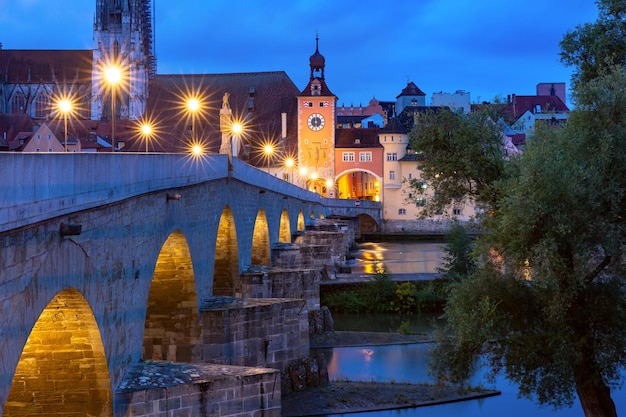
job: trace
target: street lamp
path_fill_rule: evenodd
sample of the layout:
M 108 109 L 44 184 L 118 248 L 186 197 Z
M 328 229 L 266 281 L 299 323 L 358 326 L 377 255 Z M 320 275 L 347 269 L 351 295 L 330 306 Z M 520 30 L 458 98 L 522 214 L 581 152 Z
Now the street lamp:
M 289 181 L 291 184 L 291 172 L 295 166 L 295 159 L 292 157 L 288 157 L 284 160 L 284 164 L 288 172 L 287 171 Z
M 232 137 L 231 149 L 232 157 L 238 157 L 240 146 L 240 136 L 244 130 L 242 123 L 236 122 L 231 125 Z
M 271 144 L 267 144 L 263 146 L 263 151 L 267 160 L 267 171 L 269 175 L 269 172 L 270 160 L 274 152 L 274 146 Z
M 70 113 L 72 109 L 72 104 L 70 100 L 66 98 L 64 99 L 63 99 L 58 102 L 58 106 L 61 112 L 63 113 L 64 117 L 64 151 L 66 152 L 68 151 L 67 146 L 68 133 L 67 130 L 67 121 L 68 113 Z
M 105 79 L 110 86 L 111 90 L 111 108 L 112 134 L 111 132 L 112 140 L 111 139 L 112 146 L 112 152 L 115 152 L 115 100 L 116 102 L 115 86 L 121 81 L 122 75 L 122 70 L 117 66 L 110 66 L 104 69 L 104 75 Z
M 196 143 L 195 122 L 195 116 L 200 107 L 200 102 L 197 97 L 192 97 L 187 100 L 187 107 L 190 112 L 191 112 L 192 124 L 192 142 Z
M 145 152 L 148 153 L 148 144 L 150 136 L 151 135 L 153 131 L 152 126 L 148 123 L 143 123 L 140 128 L 145 141 Z

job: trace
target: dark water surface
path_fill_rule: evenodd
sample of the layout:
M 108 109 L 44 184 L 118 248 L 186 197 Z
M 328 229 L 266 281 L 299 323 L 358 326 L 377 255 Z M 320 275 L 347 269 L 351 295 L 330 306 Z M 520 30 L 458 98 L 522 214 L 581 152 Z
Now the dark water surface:
M 414 344 L 410 345 L 371 346 L 323 349 L 329 363 L 329 373 L 331 380 L 345 379 L 357 381 L 400 382 L 432 382 L 427 372 L 427 359 L 431 344 Z M 503 395 L 481 399 L 448 404 L 408 409 L 362 413 L 338 414 L 332 416 L 361 417 L 421 417 L 425 416 L 448 417 L 468 416 L 475 417 L 585 417 L 577 399 L 572 407 L 555 411 L 548 407 L 541 407 L 531 400 L 517 398 L 517 387 L 504 377 L 498 377 L 494 384 L 487 383 L 480 372 L 471 380 L 472 384 L 501 391 Z M 385 264 L 389 273 L 433 273 L 442 264 L 443 242 L 400 242 L 362 243 L 355 254 L 358 261 L 352 267 L 353 273 L 373 273 L 376 264 Z M 402 320 L 396 317 L 381 315 L 334 315 L 336 330 L 379 331 L 397 331 Z M 414 316 L 409 323 L 412 332 L 421 333 L 430 331 L 436 317 L 426 316 Z M 612 392 L 618 415 L 626 416 L 626 387 Z

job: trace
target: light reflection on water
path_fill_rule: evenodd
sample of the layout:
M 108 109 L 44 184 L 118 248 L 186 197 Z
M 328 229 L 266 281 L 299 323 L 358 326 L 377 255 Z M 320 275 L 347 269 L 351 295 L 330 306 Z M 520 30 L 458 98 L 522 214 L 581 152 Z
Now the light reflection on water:
M 392 382 L 429 382 L 427 370 L 427 352 L 431 345 L 427 344 L 374 346 L 328 349 L 324 350 L 329 363 L 329 373 L 331 380 L 343 379 L 367 381 Z M 332 417 L 420 417 L 434 415 L 438 417 L 499 417 L 503 415 L 510 417 L 585 417 L 577 400 L 572 407 L 555 411 L 548 407 L 540 407 L 533 401 L 517 397 L 518 388 L 503 377 L 499 377 L 493 386 L 484 382 L 481 375 L 477 375 L 471 382 L 476 385 L 481 384 L 485 387 L 500 390 L 502 395 L 482 399 L 424 407 L 396 410 L 332 415 Z M 374 273 L 375 264 L 384 263 L 389 273 L 434 273 L 442 265 L 443 243 L 400 242 L 364 243 L 359 246 L 358 252 L 354 253 L 358 260 L 352 267 L 353 273 Z M 334 316 L 336 330 L 383 331 L 397 331 L 398 322 L 387 317 L 376 320 L 366 316 Z M 626 387 L 612 392 L 618 415 L 626 415 Z M 432 322 L 432 318 L 415 316 L 411 321 L 412 330 L 419 328 L 417 332 L 428 331 L 428 321 Z
M 352 273 L 359 274 L 375 274 L 377 266 L 385 266 L 390 274 L 436 273 L 438 268 L 442 265 L 443 259 L 442 259 L 444 243 L 413 241 L 395 241 L 391 242 L 372 242 L 362 243 L 358 245 L 358 250 L 351 253 L 356 259 L 356 263 L 351 265 Z

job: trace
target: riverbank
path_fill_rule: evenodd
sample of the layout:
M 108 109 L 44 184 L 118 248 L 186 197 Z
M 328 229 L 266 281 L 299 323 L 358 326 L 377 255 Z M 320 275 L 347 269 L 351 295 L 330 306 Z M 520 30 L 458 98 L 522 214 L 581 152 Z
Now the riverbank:
M 422 384 L 359 382 L 338 381 L 324 387 L 310 388 L 304 391 L 285 395 L 282 400 L 282 417 L 296 417 L 347 413 L 408 408 L 477 399 L 500 394 L 499 391 L 471 389 L 450 386 L 438 387 Z M 367 346 L 410 343 L 429 343 L 428 337 L 424 335 L 404 335 L 396 333 L 361 332 L 330 332 L 323 335 L 311 336 L 311 348 L 318 348 L 357 346 Z

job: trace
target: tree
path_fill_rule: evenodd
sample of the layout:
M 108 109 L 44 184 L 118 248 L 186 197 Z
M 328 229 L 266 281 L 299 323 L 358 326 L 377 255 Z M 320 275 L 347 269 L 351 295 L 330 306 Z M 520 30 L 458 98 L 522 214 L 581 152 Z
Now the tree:
M 457 222 L 454 221 L 445 237 L 446 246 L 444 248 L 443 265 L 437 271 L 443 273 L 446 278 L 452 281 L 460 281 L 472 274 L 476 268 L 476 263 L 472 255 L 473 244 L 473 240 L 465 227 Z
M 617 416 L 610 390 L 620 384 L 622 371 L 626 366 L 626 265 L 624 241 L 626 234 L 626 69 L 615 67 L 584 84 L 578 84 L 574 99 L 578 106 L 564 128 L 539 127 L 522 156 L 510 162 L 503 177 L 493 183 L 498 197 L 497 208 L 482 222 L 487 231 L 479 241 L 480 265 L 472 276 L 458 283 L 453 289 L 446 310 L 448 327 L 433 355 L 433 369 L 438 376 L 457 380 L 465 378 L 474 367 L 476 357 L 481 355 L 494 373 L 502 371 L 519 386 L 520 394 L 557 407 L 573 403 L 575 392 L 586 416 Z
M 576 26 L 575 30 L 566 33 L 560 44 L 561 50 L 561 61 L 567 66 L 572 66 L 576 68 L 572 79 L 574 88 L 580 83 L 585 83 L 599 76 L 602 72 L 615 65 L 624 65 L 626 61 L 626 11 L 623 0 L 597 0 L 599 12 L 596 22 Z
M 502 132 L 489 109 L 465 115 L 444 110 L 419 114 L 415 127 L 409 134 L 412 148 L 423 157 L 420 163 L 422 171 L 421 179 L 413 179 L 408 182 L 415 193 L 411 195 L 420 196 L 426 192 L 422 185 L 423 181 L 435 190 L 436 194 L 423 209 L 423 216 L 430 216 L 444 211 L 453 204 L 469 199 L 489 210 L 497 201 L 496 190 L 493 186 L 495 180 L 501 178 L 504 172 L 505 155 Z

